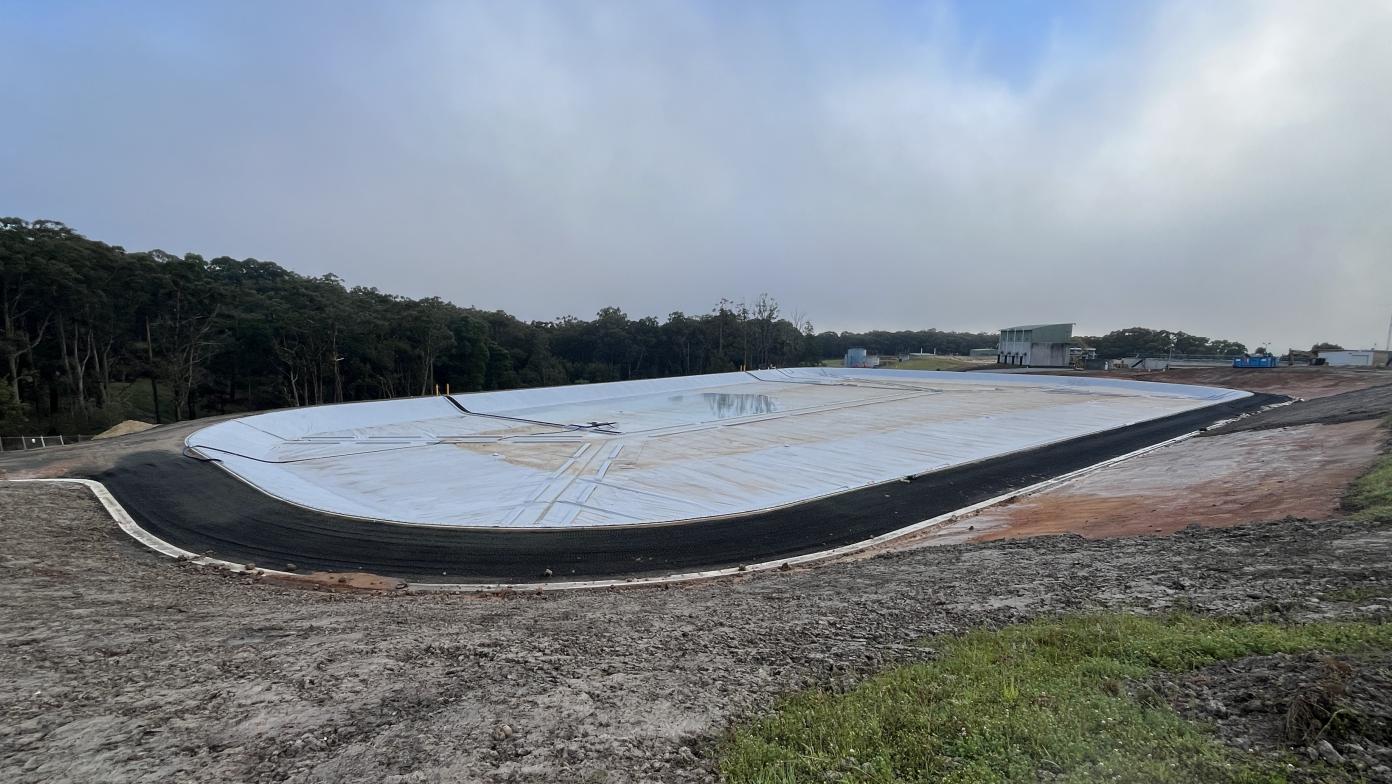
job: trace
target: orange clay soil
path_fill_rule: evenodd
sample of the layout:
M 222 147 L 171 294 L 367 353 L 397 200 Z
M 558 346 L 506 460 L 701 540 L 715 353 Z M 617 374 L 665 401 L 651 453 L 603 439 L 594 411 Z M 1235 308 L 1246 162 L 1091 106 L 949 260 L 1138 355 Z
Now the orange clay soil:
M 1329 425 L 1315 425 L 1187 440 L 1097 471 L 1050 490 L 987 509 L 958 521 L 888 545 L 890 549 L 1068 533 L 1094 538 L 1175 532 L 1193 523 L 1213 528 L 1288 517 L 1323 519 L 1338 515 L 1340 499 L 1347 484 L 1366 470 L 1378 454 L 1387 434 L 1376 421 Z

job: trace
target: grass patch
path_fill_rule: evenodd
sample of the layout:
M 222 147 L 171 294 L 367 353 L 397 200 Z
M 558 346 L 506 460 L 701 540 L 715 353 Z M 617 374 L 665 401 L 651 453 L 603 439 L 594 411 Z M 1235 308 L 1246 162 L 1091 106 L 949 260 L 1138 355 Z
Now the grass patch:
M 1344 508 L 1354 513 L 1353 518 L 1368 521 L 1392 521 L 1392 452 L 1381 456 L 1371 469 L 1352 483 L 1346 492 L 1343 501 Z
M 1392 647 L 1392 624 L 1326 623 L 1291 626 L 1230 622 L 1180 615 L 1159 619 L 1117 614 L 1055 619 L 928 641 L 941 655 L 933 662 L 899 667 L 874 677 L 842 695 L 815 690 L 792 696 L 770 715 L 734 731 L 723 750 L 722 769 L 730 781 L 769 784 L 792 782 L 1033 782 L 1041 771 L 1053 772 L 1061 782 L 1282 782 L 1284 774 L 1223 745 L 1201 728 L 1181 718 L 1159 699 L 1134 699 L 1124 685 L 1158 670 L 1183 671 L 1250 655 L 1319 650 L 1332 652 Z

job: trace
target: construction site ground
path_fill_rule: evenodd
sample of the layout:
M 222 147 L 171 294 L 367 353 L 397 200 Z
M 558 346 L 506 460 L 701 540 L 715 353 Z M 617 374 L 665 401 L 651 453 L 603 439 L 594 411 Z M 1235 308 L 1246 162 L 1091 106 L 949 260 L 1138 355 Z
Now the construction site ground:
M 1298 366 L 1266 369 L 1220 368 L 1178 368 L 1166 371 L 1123 370 L 1092 372 L 1086 374 L 1109 378 L 1120 378 L 1223 387 L 1290 396 L 1294 398 L 1314 399 L 1392 383 L 1392 372 L 1385 369 Z
M 1278 430 L 1234 433 L 1220 438 L 1194 438 L 1078 478 L 1052 490 L 989 508 L 950 524 L 886 546 L 891 548 L 1072 533 L 1091 538 L 1171 533 L 1192 525 L 1215 527 L 1286 518 L 1323 519 L 1338 515 L 1343 488 L 1364 471 L 1381 450 L 1387 435 L 1375 420 L 1324 426 L 1309 425 Z
M 539 594 L 425 595 L 405 590 L 318 590 L 270 583 L 162 558 L 127 539 L 85 489 L 66 485 L 0 483 L 0 550 L 9 596 L 0 609 L 0 766 L 9 781 L 537 781 L 712 781 L 720 741 L 732 722 L 764 710 L 791 689 L 845 683 L 890 664 L 933 654 L 914 643 L 926 636 L 1014 622 L 1048 614 L 1104 609 L 1154 613 L 1172 609 L 1269 620 L 1392 619 L 1392 525 L 1346 520 L 1337 505 L 1345 484 L 1368 467 L 1387 438 L 1378 394 L 1336 401 L 1333 395 L 1392 382 L 1392 375 L 1317 369 L 1234 371 L 1151 373 L 1161 380 L 1216 384 L 1327 400 L 1313 421 L 1287 425 L 1296 405 L 1266 414 L 1268 429 L 1216 431 L 1104 469 L 872 557 L 681 587 Z M 107 451 L 61 455 L 70 464 L 96 460 Z M 94 446 L 114 453 L 137 433 Z

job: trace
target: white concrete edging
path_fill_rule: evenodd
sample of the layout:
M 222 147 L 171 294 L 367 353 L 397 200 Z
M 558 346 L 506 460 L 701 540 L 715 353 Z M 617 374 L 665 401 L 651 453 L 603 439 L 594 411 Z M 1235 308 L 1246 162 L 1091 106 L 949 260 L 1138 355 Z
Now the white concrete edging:
M 17 483 L 47 483 L 80 485 L 89 489 L 123 531 L 141 544 L 165 556 L 201 565 L 222 568 L 237 572 L 270 574 L 294 577 L 295 573 L 264 569 L 200 555 L 183 549 L 164 541 L 139 526 L 103 484 L 95 480 L 74 478 L 47 478 L 43 479 L 15 479 L 6 481 Z

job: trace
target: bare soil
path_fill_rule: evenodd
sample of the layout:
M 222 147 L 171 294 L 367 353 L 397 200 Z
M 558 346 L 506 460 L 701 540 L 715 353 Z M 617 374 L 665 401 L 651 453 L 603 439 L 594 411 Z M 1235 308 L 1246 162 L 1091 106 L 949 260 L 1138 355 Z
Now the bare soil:
M 158 426 L 154 424 L 137 420 L 125 420 L 92 437 L 96 440 L 108 439 L 145 431 Z
M 1062 486 L 1002 504 L 947 524 L 886 544 L 879 551 L 1074 532 L 1090 538 L 1171 533 L 1190 525 L 1220 527 L 1281 518 L 1324 519 L 1338 514 L 1343 493 L 1351 481 L 1366 471 L 1386 446 L 1387 432 L 1381 421 L 1392 412 L 1392 374 L 1379 371 L 1323 368 L 1231 369 L 1199 368 L 1129 375 L 1161 381 L 1237 386 L 1239 381 L 1250 380 L 1244 388 L 1288 394 L 1304 391 L 1309 397 L 1222 425 L 1203 435 L 1087 474 Z
M 1159 695 L 1182 715 L 1209 726 L 1228 744 L 1265 756 L 1282 768 L 1292 765 L 1292 780 L 1314 782 L 1392 782 L 1392 652 L 1357 655 L 1317 654 L 1257 656 L 1221 663 L 1182 675 L 1160 674 L 1139 689 Z
M 124 537 L 85 490 L 67 486 L 0 483 L 0 549 L 10 600 L 0 606 L 0 769 L 14 782 L 109 781 L 709 781 L 716 745 L 731 720 L 769 706 L 778 694 L 807 685 L 843 683 L 882 666 L 931 654 L 913 643 L 924 636 L 1019 621 L 1047 613 L 1113 608 L 1152 612 L 1176 607 L 1250 617 L 1392 619 L 1392 599 L 1341 601 L 1320 598 L 1356 587 L 1392 584 L 1392 525 L 1289 522 L 1151 537 L 1091 541 L 1071 536 L 922 549 L 865 560 L 682 588 L 485 597 L 312 591 L 258 582 L 157 557 Z
M 213 423 L 240 415 L 229 415 L 161 425 L 115 437 L 76 444 L 18 452 L 7 452 L 0 456 L 0 479 L 21 479 L 52 478 L 93 475 L 109 468 L 124 458 L 161 446 L 169 439 L 181 440 L 194 431 Z
M 1314 399 L 1368 387 L 1392 384 L 1392 370 L 1378 369 L 1318 367 L 1299 366 L 1262 369 L 1210 368 L 1178 368 L 1166 371 L 1140 371 L 1124 370 L 1089 372 L 1087 374 L 1101 377 L 1134 379 L 1161 382 L 1215 386 L 1281 395 L 1302 399 Z
M 1315 423 L 1332 424 L 1382 418 L 1392 411 L 1392 384 L 1386 384 L 1303 401 L 1265 411 L 1216 428 L 1214 433 L 1228 433 L 1246 430 L 1263 430 Z
M 1091 538 L 1171 533 L 1190 525 L 1220 527 L 1281 518 L 1325 519 L 1337 514 L 1344 488 L 1377 458 L 1387 435 L 1375 420 L 1334 425 L 1320 425 L 1192 439 L 1099 470 L 1054 489 L 991 508 L 894 545 L 908 547 L 947 542 L 1028 537 L 1047 534 L 1074 533 Z
M 0 483 L 0 556 L 8 599 L 0 604 L 0 771 L 12 782 L 165 781 L 582 782 L 713 781 L 715 753 L 730 722 L 766 708 L 790 689 L 848 683 L 886 665 L 933 655 L 916 642 L 927 636 L 1017 622 L 1047 614 L 1112 609 L 1151 613 L 1175 609 L 1267 620 L 1392 619 L 1392 524 L 1331 520 L 1339 491 L 1377 449 L 1381 432 L 1366 422 L 1223 434 L 1160 450 L 1016 505 L 1045 504 L 1029 524 L 1102 536 L 1183 529 L 1171 535 L 1091 539 L 1071 534 L 920 548 L 838 563 L 668 589 L 478 596 L 338 589 L 379 586 L 369 577 L 316 576 L 318 590 L 262 581 L 161 558 L 125 537 L 85 489 L 61 485 Z M 5 462 L 10 477 L 62 474 L 142 449 L 142 439 L 163 437 L 157 430 Z M 1371 375 L 1318 375 L 1282 370 L 1258 377 L 1274 391 L 1326 389 L 1329 378 L 1356 389 Z M 1227 706 L 1247 679 L 1238 668 L 1202 684 L 1213 701 Z M 1375 776 L 1376 749 L 1365 756 L 1344 748 L 1351 775 Z M 1219 736 L 1264 747 L 1256 729 L 1223 730 Z M 1078 499 L 1130 494 L 1135 510 Z M 1194 684 L 1176 684 L 1174 705 L 1183 706 Z M 1279 522 L 1214 528 L 1261 517 L 1288 518 Z M 1254 666 L 1279 682 L 1283 665 Z

